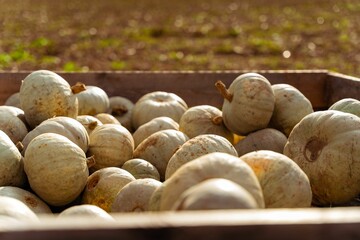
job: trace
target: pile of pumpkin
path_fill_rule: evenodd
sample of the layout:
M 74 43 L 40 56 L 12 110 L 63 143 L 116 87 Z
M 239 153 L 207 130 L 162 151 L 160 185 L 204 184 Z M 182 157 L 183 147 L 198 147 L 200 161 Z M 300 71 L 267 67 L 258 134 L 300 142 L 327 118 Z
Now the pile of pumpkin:
M 37 220 L 41 214 L 53 214 L 57 216 L 89 215 L 113 220 L 111 213 L 125 212 L 273 208 L 303 208 L 317 206 L 333 206 L 344 205 L 356 198 L 360 192 L 360 133 L 359 102 L 354 99 L 342 99 L 327 110 L 314 111 L 310 101 L 296 88 L 287 84 L 272 84 L 263 76 L 256 73 L 248 73 L 238 76 L 228 88 L 220 81 L 214 84 L 224 99 L 222 110 L 211 105 L 188 106 L 184 100 L 174 93 L 159 91 L 147 93 L 134 103 L 121 96 L 109 96 L 100 88 L 79 83 L 72 87 L 58 74 L 45 70 L 39 70 L 31 73 L 23 80 L 19 92 L 10 96 L 0 110 L 0 221 Z

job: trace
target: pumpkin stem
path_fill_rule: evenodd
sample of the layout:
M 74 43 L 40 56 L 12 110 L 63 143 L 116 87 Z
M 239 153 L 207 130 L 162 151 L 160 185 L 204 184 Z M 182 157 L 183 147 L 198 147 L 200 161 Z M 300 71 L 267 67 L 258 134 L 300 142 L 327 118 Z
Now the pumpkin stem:
M 73 94 L 77 94 L 81 92 L 86 90 L 86 88 L 85 84 L 81 83 L 82 82 L 78 82 L 73 86 L 71 86 L 71 89 Z
M 98 126 L 98 122 L 96 121 L 92 121 L 92 122 L 88 124 L 88 128 L 91 130 L 93 130 Z
M 216 125 L 221 125 L 223 121 L 223 120 L 222 116 L 216 116 L 212 118 L 212 123 Z
M 229 101 L 230 102 L 231 102 L 233 98 L 233 94 L 230 93 L 226 88 L 225 84 L 220 80 L 218 80 L 217 82 L 216 80 L 215 86 L 223 97 L 225 99 Z
M 88 168 L 90 168 L 94 166 L 96 162 L 95 159 L 95 157 L 93 156 L 91 156 L 87 158 L 87 164 Z
M 16 145 L 17 149 L 21 152 L 24 150 L 24 146 L 20 141 L 16 143 Z
M 120 106 L 112 109 L 112 114 L 115 115 L 119 116 L 123 115 L 128 112 L 128 109 L 127 108 L 123 106 Z

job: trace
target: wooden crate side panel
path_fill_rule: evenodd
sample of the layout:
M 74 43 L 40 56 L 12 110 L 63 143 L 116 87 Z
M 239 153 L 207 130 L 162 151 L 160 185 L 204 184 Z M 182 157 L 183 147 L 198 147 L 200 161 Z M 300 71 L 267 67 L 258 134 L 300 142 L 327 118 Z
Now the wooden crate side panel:
M 205 104 L 221 107 L 223 100 L 214 85 L 217 80 L 222 80 L 228 87 L 237 76 L 247 71 L 226 71 L 220 72 L 204 71 L 190 72 L 167 71 L 163 72 L 99 72 L 77 73 L 58 73 L 72 85 L 78 82 L 83 82 L 88 85 L 93 85 L 98 86 L 105 90 L 109 96 L 122 96 L 128 98 L 134 102 L 146 93 L 154 91 L 166 91 L 176 93 L 181 97 L 191 106 Z M 325 84 L 327 75 L 327 71 L 256 71 L 265 76 L 272 84 L 281 83 L 288 83 L 299 89 L 312 103 L 315 108 L 323 108 L 327 102 L 325 98 Z M 22 79 L 24 79 L 29 72 L 24 72 L 14 73 L 0 73 L 0 104 L 3 104 L 7 98 L 13 93 L 19 91 Z
M 326 91 L 327 95 L 326 97 L 328 101 L 327 105 L 330 106 L 337 101 L 340 100 L 344 98 L 352 98 L 360 100 L 360 78 L 358 78 L 341 74 L 337 73 L 329 73 L 328 78 L 328 82 Z

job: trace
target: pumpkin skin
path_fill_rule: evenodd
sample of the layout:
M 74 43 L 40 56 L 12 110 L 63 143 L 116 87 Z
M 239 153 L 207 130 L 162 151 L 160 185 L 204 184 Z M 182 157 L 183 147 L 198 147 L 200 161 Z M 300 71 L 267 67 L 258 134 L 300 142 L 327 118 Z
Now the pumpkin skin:
M 190 138 L 203 134 L 216 134 L 224 137 L 232 143 L 234 142 L 234 136 L 232 132 L 227 129 L 223 122 L 222 117 L 222 112 L 217 108 L 213 106 L 207 105 L 199 105 L 190 108 L 186 110 L 180 119 L 179 124 L 179 130 L 183 132 Z
M 245 73 L 237 77 L 230 85 L 227 90 L 225 86 L 221 81 L 217 81 L 215 85 L 218 89 L 224 98 L 222 109 L 224 123 L 229 130 L 239 135 L 246 135 L 254 131 L 262 129 L 267 127 L 272 116 L 275 104 L 275 97 L 269 81 L 262 75 L 255 73 Z
M 241 156 L 245 154 L 253 151 L 264 150 L 271 150 L 279 153 L 283 153 L 284 147 L 287 141 L 286 135 L 280 131 L 272 128 L 266 128 L 251 133 L 234 145 L 234 146 L 237 151 L 239 156 Z
M 109 104 L 109 100 L 108 96 L 104 90 L 99 87 L 95 86 L 86 86 L 86 90 L 79 93 L 76 96 L 78 100 L 78 115 L 95 115 L 99 113 L 104 113 L 108 111 L 110 105 Z
M 14 186 L 21 187 L 25 185 L 26 181 L 26 176 L 24 171 L 23 162 L 23 158 L 20 152 L 16 146 L 11 140 L 4 132 L 0 130 L 0 166 L 1 164 L 0 173 L 0 186 Z
M 61 135 L 54 133 L 43 133 L 32 140 L 29 144 L 24 157 L 24 169 L 28 178 L 28 180 L 32 190 L 48 204 L 54 206 L 63 206 L 75 200 L 80 195 L 84 188 L 89 174 L 86 155 L 83 150 L 67 138 Z
M 107 212 L 110 212 L 113 202 L 118 192 L 127 184 L 132 181 L 136 180 L 132 174 L 125 170 L 117 167 L 107 167 L 98 170 L 94 172 L 88 177 L 85 189 L 84 190 L 82 198 L 82 204 L 90 204 L 95 205 L 101 208 Z
M 31 140 L 43 133 L 51 132 L 59 134 L 64 136 L 76 144 L 86 153 L 88 149 L 89 141 L 89 137 L 87 132 L 84 126 L 76 120 L 68 117 L 60 116 L 61 117 L 56 117 L 48 119 L 44 121 L 28 133 L 25 137 L 22 142 L 23 146 L 24 146 L 23 153 L 25 152 L 27 147 Z
M 77 205 L 69 207 L 64 210 L 57 215 L 57 218 L 64 218 L 66 219 L 76 217 L 89 217 L 103 220 L 108 221 L 114 221 L 114 218 L 107 212 L 101 208 L 95 205 L 87 204 L 80 204 L 82 205 Z
M 141 142 L 152 134 L 158 131 L 163 130 L 170 129 L 179 130 L 179 124 L 169 117 L 164 116 L 162 117 L 157 117 L 153 119 L 148 122 L 143 124 L 139 127 L 136 130 L 133 134 L 134 141 L 135 143 L 135 147 L 137 147 Z
M 138 158 L 134 158 L 127 161 L 123 164 L 122 169 L 126 170 L 130 173 L 137 179 L 148 178 L 152 178 L 156 180 L 160 181 L 160 175 L 156 167 L 149 162 L 143 159 Z
M 57 116 L 66 116 L 74 118 L 78 115 L 78 101 L 68 82 L 59 75 L 51 71 L 45 70 L 39 70 L 31 73 L 23 80 L 19 91 L 21 108 L 24 111 L 27 123 L 33 128 L 45 120 Z
M 313 204 L 320 206 L 331 206 L 344 204 L 350 201 L 360 194 L 360 185 L 358 184 L 360 180 L 360 118 L 352 114 L 333 110 L 326 110 L 312 113 L 304 117 L 294 128 L 290 134 L 284 149 L 284 154 L 296 162 L 308 176 L 310 181 L 313 194 Z
M 238 155 L 236 150 L 232 144 L 225 138 L 218 135 L 212 134 L 202 134 L 190 139 L 186 142 L 173 154 L 168 162 L 166 169 L 165 175 L 165 179 L 169 179 L 173 175 L 176 170 L 184 164 L 193 160 L 203 155 L 214 152 L 221 152 L 230 154 L 237 157 Z
M 312 198 L 312 193 L 310 183 L 308 177 L 298 165 L 292 160 L 283 154 L 268 150 L 261 150 L 248 153 L 239 158 L 244 161 L 253 169 L 262 187 L 266 208 L 305 208 L 311 206 Z
M 21 222 L 35 222 L 39 223 L 40 222 L 38 216 L 25 204 L 19 200 L 11 197 L 5 196 L 0 196 L 0 215 L 1 217 L 5 216 L 10 218 L 11 219 L 15 219 L 20 221 Z
M 160 175 L 160 179 L 162 182 L 165 178 L 165 172 L 169 161 L 175 151 L 189 139 L 183 132 L 176 130 L 171 129 L 167 129 L 156 132 L 148 137 L 140 143 L 134 151 L 134 158 L 139 158 L 144 159 L 152 164 L 158 171 Z
M 259 182 L 253 170 L 244 161 L 237 157 L 227 153 L 213 152 L 197 158 L 183 165 L 169 178 L 164 182 L 161 197 L 160 210 L 170 210 L 176 201 L 184 191 L 198 183 L 211 178 L 224 178 L 232 181 L 240 185 L 248 191 L 254 198 L 259 208 L 264 208 L 264 200 L 262 190 Z
M 246 190 L 241 186 L 232 181 L 226 179 L 220 178 L 212 178 L 201 182 L 196 184 L 188 189 L 182 193 L 177 201 L 173 204 L 172 210 L 182 211 L 187 210 L 208 210 L 231 209 L 254 209 L 259 208 L 253 196 Z
M 11 106 L 16 107 L 21 109 L 20 98 L 20 94 L 21 93 L 18 92 L 14 93 L 7 98 L 4 104 L 4 105 L 9 106 Z
M 295 125 L 305 116 L 313 112 L 312 104 L 298 89 L 288 84 L 273 84 L 272 87 L 275 97 L 275 107 L 270 122 L 269 126 L 270 126 L 283 132 L 287 137 Z
M 87 131 L 87 132 L 90 137 L 91 132 L 98 126 L 104 125 L 103 124 L 100 120 L 93 116 L 89 115 L 80 115 L 75 119 L 78 121 L 84 126 Z
M 134 142 L 131 133 L 124 127 L 120 125 L 114 124 L 105 124 L 95 128 L 90 135 L 90 141 L 89 148 L 87 154 L 89 156 L 95 156 L 96 162 L 94 166 L 89 169 L 93 172 L 99 169 L 106 167 L 120 167 L 129 159 L 133 158 L 134 146 Z
M 351 113 L 360 117 L 360 101 L 356 99 L 350 98 L 346 98 L 339 100 L 331 105 L 329 108 L 329 110 L 336 110 L 344 112 Z
M 0 106 L 0 130 L 4 131 L 10 138 L 13 142 L 13 143 L 17 144 L 18 142 L 23 140 L 23 138 L 27 135 L 28 131 L 27 124 L 25 118 L 24 111 L 19 108 L 11 106 Z
M 109 98 L 110 107 L 109 105 L 109 113 L 113 115 L 119 122 L 131 132 L 135 131 L 134 130 L 132 124 L 132 110 L 134 106 L 133 102 L 127 98 L 119 96 L 113 96 Z
M 112 115 L 108 113 L 99 113 L 95 115 L 96 118 L 101 121 L 102 124 L 114 124 L 121 125 L 121 123 Z
M 141 125 L 149 121 L 154 118 L 162 116 L 166 116 L 171 118 L 178 123 L 182 115 L 188 108 L 186 102 L 176 94 L 162 91 L 154 91 L 156 92 L 151 92 L 144 95 L 135 103 L 132 112 L 132 123 L 134 128 L 137 129 Z

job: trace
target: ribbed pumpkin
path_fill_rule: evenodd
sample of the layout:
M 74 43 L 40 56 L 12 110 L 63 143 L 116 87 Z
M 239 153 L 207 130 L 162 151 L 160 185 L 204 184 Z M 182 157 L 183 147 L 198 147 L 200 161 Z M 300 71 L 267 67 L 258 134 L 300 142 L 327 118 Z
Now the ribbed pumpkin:
M 75 86 L 71 88 L 68 82 L 59 75 L 51 71 L 45 70 L 38 70 L 29 74 L 22 82 L 19 93 L 20 93 L 20 97 L 21 109 L 23 109 L 28 124 L 33 128 L 45 120 L 57 116 L 66 116 L 74 118 L 78 115 L 78 101 L 75 94 L 84 90 L 83 85 Z
M 182 98 L 177 95 L 173 93 L 161 91 L 154 91 L 146 94 L 136 101 L 132 111 L 132 123 L 134 128 L 137 129 L 141 125 L 149 121 L 154 118 L 162 116 L 166 116 L 171 118 L 178 123 L 182 115 L 188 108 L 187 104 Z
M 239 135 L 246 135 L 251 132 L 262 129 L 267 127 L 272 116 L 275 104 L 275 97 L 270 82 L 263 76 L 257 73 L 245 73 L 237 77 L 230 85 L 227 90 L 226 87 L 221 81 L 217 81 L 215 85 L 222 95 L 224 99 L 222 110 L 224 123 L 229 130 Z
M 4 105 L 9 106 L 18 107 L 16 108 L 21 108 L 20 99 L 20 94 L 21 93 L 18 92 L 14 93 L 7 98 L 4 104 Z
M 57 215 L 57 218 L 62 219 L 71 219 L 75 217 L 83 217 L 88 218 L 88 217 L 106 221 L 114 221 L 114 218 L 107 212 L 101 208 L 95 205 L 89 204 L 80 204 L 82 205 L 77 205 L 69 207 L 62 211 Z
M 102 122 L 100 123 L 107 124 L 114 124 L 121 125 L 121 123 L 112 115 L 108 113 L 99 113 L 95 115 L 96 118 Z
M 25 118 L 24 111 L 19 108 L 11 106 L 0 106 L 0 130 L 4 131 L 15 144 L 17 144 L 20 140 L 21 142 L 28 132 L 27 125 Z
M 109 113 L 113 115 L 119 122 L 131 132 L 135 131 L 134 130 L 132 124 L 132 110 L 134 106 L 134 103 L 129 99 L 124 97 L 118 96 L 113 96 L 109 98 L 110 107 L 109 108 Z
M 107 94 L 104 90 L 99 87 L 89 85 L 91 86 L 86 86 L 86 90 L 81 92 L 80 93 L 76 95 L 78 100 L 78 115 L 95 115 L 99 113 L 104 113 L 108 111 L 109 107 L 109 99 Z
M 9 217 L 9 219 L 15 219 L 20 221 L 21 222 L 39 222 L 39 219 L 37 215 L 25 204 L 19 200 L 11 197 L 5 196 L 0 196 L 0 216 L 3 217 Z
M 356 99 L 352 98 L 345 98 L 341 99 L 332 104 L 329 108 L 329 110 L 336 110 L 344 112 L 351 113 L 360 117 L 360 101 Z
M 304 117 L 294 128 L 290 134 L 284 149 L 284 154 L 297 163 L 307 175 L 309 178 L 313 194 L 313 205 L 329 206 L 340 205 L 350 201 L 359 195 L 360 191 L 360 153 L 360 118 L 352 114 L 334 110 L 326 110 L 312 113 Z
M 93 116 L 89 115 L 78 115 L 76 119 L 78 121 L 84 126 L 87 131 L 87 132 L 90 137 L 90 133 L 98 126 L 104 125 L 103 124 L 100 120 Z
M 127 161 L 123 164 L 122 169 L 126 170 L 133 175 L 136 179 L 147 178 L 152 178 L 156 180 L 160 181 L 160 176 L 159 172 L 154 165 L 153 165 L 149 162 L 143 159 L 138 158 L 134 158 Z

